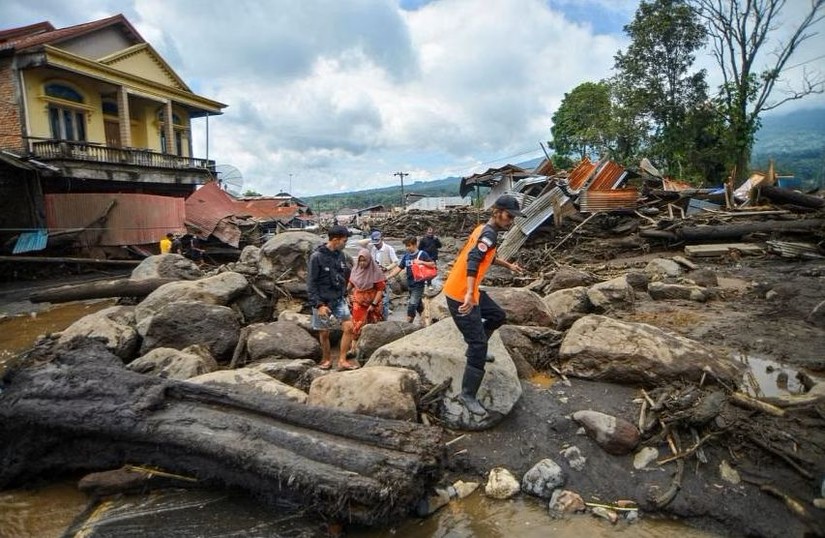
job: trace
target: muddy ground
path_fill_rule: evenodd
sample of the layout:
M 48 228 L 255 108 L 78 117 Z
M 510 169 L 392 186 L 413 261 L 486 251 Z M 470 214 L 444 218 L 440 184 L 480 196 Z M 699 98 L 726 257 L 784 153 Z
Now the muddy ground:
M 631 310 L 610 313 L 615 318 L 654 325 L 697 340 L 735 358 L 759 357 L 805 373 L 815 379 L 825 379 L 825 332 L 807 323 L 804 318 L 825 298 L 825 261 L 791 261 L 772 256 L 694 260 L 704 269 L 712 269 L 721 281 L 716 299 L 703 303 L 688 301 L 654 301 L 642 292 Z M 730 419 L 739 423 L 753 421 L 753 429 L 765 428 L 807 446 L 815 458 L 811 478 L 805 478 L 783 460 L 754 446 L 735 428 L 702 446 L 708 463 L 700 463 L 695 456 L 686 458 L 681 490 L 659 514 L 676 516 L 693 525 L 731 535 L 772 536 L 825 535 L 825 511 L 811 506 L 811 499 L 820 496 L 825 476 L 825 410 L 822 404 L 788 420 L 768 419 L 757 412 L 739 411 Z M 455 472 L 468 471 L 482 474 L 494 466 L 504 466 L 519 476 L 543 458 L 552 458 L 568 473 L 566 488 L 578 492 L 587 501 L 611 503 L 623 498 L 638 502 L 642 512 L 653 509 L 651 498 L 669 488 L 677 464 L 670 463 L 647 470 L 634 470 L 632 456 L 610 456 L 592 441 L 575 433 L 579 427 L 568 417 L 579 409 L 593 409 L 637 423 L 640 411 L 640 388 L 615 385 L 571 378 L 571 387 L 558 382 L 547 388 L 524 381 L 524 395 L 514 410 L 500 425 L 489 431 L 471 433 L 451 449 L 468 451 L 455 457 Z M 573 264 L 605 278 L 643 269 L 651 258 L 684 254 L 679 251 L 664 251 L 619 257 L 597 264 Z M 559 452 L 571 445 L 577 446 L 588 460 L 584 471 L 573 471 Z M 734 486 L 720 478 L 719 465 L 725 459 L 741 474 L 744 482 Z M 643 439 L 642 444 L 660 449 L 660 459 L 672 455 L 662 439 Z M 785 493 L 804 504 L 806 514 L 795 513 L 792 503 L 770 492 Z M 682 450 L 695 443 L 683 435 Z
M 450 447 L 452 456 L 447 480 L 475 477 L 483 482 L 490 468 L 503 465 L 519 476 L 540 460 L 550 457 L 567 472 L 566 488 L 578 492 L 586 501 L 612 503 L 622 498 L 636 501 L 644 514 L 654 512 L 651 498 L 669 488 L 677 465 L 670 463 L 647 470 L 634 470 L 631 456 L 610 456 L 588 438 L 577 434 L 578 427 L 568 416 L 579 409 L 591 409 L 638 422 L 640 388 L 571 379 L 570 387 L 558 381 L 548 386 L 524 381 L 524 395 L 510 416 L 492 430 L 470 433 Z M 825 340 L 823 331 L 807 324 L 804 320 L 814 306 L 825 299 L 825 262 L 784 260 L 773 256 L 698 260 L 701 268 L 714 270 L 720 279 L 719 294 L 707 304 L 687 301 L 654 301 L 640 293 L 633 309 L 611 313 L 621 320 L 649 323 L 691 337 L 732 356 L 760 356 L 825 379 Z M 812 468 L 813 478 L 805 478 L 779 458 L 734 437 L 721 436 L 703 446 L 708 463 L 701 463 L 694 457 L 687 457 L 680 491 L 659 514 L 678 517 L 693 525 L 731 535 L 780 536 L 825 535 L 825 511 L 812 507 L 809 500 L 818 496 L 825 473 L 825 457 Z M 605 279 L 641 269 L 654 257 L 682 254 L 681 250 L 647 252 L 617 250 L 598 262 L 583 263 L 588 258 L 573 251 L 555 258 L 558 263 L 587 270 Z M 807 416 L 776 424 L 790 437 L 825 451 L 825 416 L 814 410 Z M 587 461 L 584 471 L 574 471 L 559 452 L 572 445 L 578 446 Z M 785 500 L 761 489 L 758 483 L 792 495 L 806 506 L 806 514 L 795 513 Z M 718 466 L 724 458 L 748 481 L 735 485 L 721 479 Z M 648 439 L 642 441 L 659 449 L 661 458 L 670 455 L 666 442 Z M 744 419 L 757 418 L 758 412 L 744 412 Z M 689 439 L 682 439 L 682 449 L 694 443 Z M 553 265 L 539 269 L 545 273 L 553 271 Z M 445 252 L 445 262 L 455 253 Z M 530 273 L 539 275 L 535 266 Z M 454 438 L 465 432 L 454 432 Z

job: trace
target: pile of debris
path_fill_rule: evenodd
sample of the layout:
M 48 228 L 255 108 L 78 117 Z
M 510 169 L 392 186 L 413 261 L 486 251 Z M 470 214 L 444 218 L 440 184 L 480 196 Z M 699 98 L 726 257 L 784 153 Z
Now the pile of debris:
M 490 210 L 482 210 L 472 207 L 459 207 L 445 211 L 434 211 L 412 210 L 394 215 L 384 220 L 378 220 L 373 224 L 376 228 L 381 230 L 384 235 L 390 237 L 403 238 L 409 236 L 422 236 L 426 231 L 428 227 L 432 227 L 438 236 L 464 237 L 470 233 L 476 225 L 489 219 Z

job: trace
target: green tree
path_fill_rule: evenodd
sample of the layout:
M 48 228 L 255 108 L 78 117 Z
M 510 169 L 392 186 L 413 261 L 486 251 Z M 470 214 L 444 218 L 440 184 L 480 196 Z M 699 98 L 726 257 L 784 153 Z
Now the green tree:
M 617 72 L 613 80 L 617 101 L 622 113 L 617 118 L 620 124 L 619 131 L 634 133 L 626 145 L 626 153 L 635 147 L 658 165 L 673 174 L 688 167 L 687 160 L 692 151 L 692 139 L 683 135 L 688 117 L 699 105 L 707 100 L 705 71 L 691 72 L 696 52 L 706 41 L 706 31 L 700 20 L 685 0 L 654 0 L 641 2 L 631 23 L 624 27 L 625 32 L 632 40 L 626 51 L 617 53 L 614 66 Z M 697 122 L 702 116 L 695 116 L 693 128 L 701 128 Z
M 263 195 L 255 190 L 249 189 L 244 192 L 243 192 L 242 196 L 247 197 L 258 197 Z
M 688 0 L 705 23 L 712 39 L 713 53 L 722 75 L 723 80 L 717 100 L 718 107 L 728 127 L 726 144 L 733 157 L 731 164 L 735 166 L 737 179 L 745 179 L 756 132 L 760 125 L 760 114 L 778 107 L 787 102 L 825 91 L 825 79 L 805 74 L 797 85 L 777 92 L 778 96 L 772 97 L 777 83 L 788 83 L 782 77 L 783 71 L 792 68 L 787 64 L 802 44 L 817 33 L 810 30 L 825 17 L 825 0 L 811 0 L 801 20 L 793 26 L 782 25 L 781 16 L 786 0 Z M 787 37 L 776 41 L 772 50 L 764 50 L 771 42 L 771 36 L 780 26 Z M 760 71 L 756 65 L 756 60 L 770 62 Z
M 553 139 L 548 143 L 559 157 L 553 161 L 561 165 L 563 158 L 573 156 L 581 160 L 587 156 L 595 157 L 609 149 L 615 140 L 612 130 L 611 112 L 612 108 L 610 85 L 606 82 L 602 81 L 598 83 L 588 82 L 581 84 L 565 95 L 558 109 L 553 115 L 551 132 Z

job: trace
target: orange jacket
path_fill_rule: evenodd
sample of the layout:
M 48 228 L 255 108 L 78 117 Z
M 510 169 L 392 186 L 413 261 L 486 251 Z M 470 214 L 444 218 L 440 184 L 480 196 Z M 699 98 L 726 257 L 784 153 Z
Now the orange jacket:
M 489 225 L 483 224 L 475 228 L 457 257 L 445 283 L 443 289 L 446 296 L 463 303 L 467 290 L 468 260 L 471 253 L 481 258 L 476 276 L 473 292 L 473 300 L 477 305 L 480 299 L 479 286 L 489 267 L 495 259 L 496 247 L 495 240 L 491 245 L 482 238 L 482 234 Z

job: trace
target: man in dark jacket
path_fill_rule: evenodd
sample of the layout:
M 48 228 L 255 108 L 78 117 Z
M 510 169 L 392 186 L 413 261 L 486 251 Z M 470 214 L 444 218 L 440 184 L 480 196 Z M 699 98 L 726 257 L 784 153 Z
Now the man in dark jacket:
M 428 227 L 425 235 L 419 241 L 418 249 L 426 252 L 433 262 L 437 262 L 439 249 L 443 246 L 438 237 L 434 235 L 434 231 L 433 227 Z M 432 288 L 432 281 L 430 280 L 425 283 L 430 288 Z
M 344 251 L 349 235 L 348 228 L 341 226 L 332 226 L 328 232 L 328 242 L 318 247 L 311 255 L 308 264 L 307 286 L 309 298 L 312 308 L 312 328 L 318 331 L 322 350 L 322 359 L 318 367 L 322 369 L 329 369 L 332 365 L 329 335 L 331 317 L 333 316 L 340 321 L 343 332 L 337 369 L 349 370 L 358 368 L 358 364 L 349 362 L 345 355 L 350 348 L 353 332 L 350 312 L 345 298 L 348 266 Z

